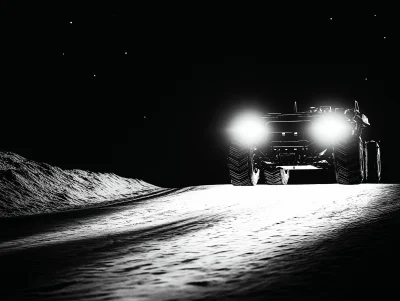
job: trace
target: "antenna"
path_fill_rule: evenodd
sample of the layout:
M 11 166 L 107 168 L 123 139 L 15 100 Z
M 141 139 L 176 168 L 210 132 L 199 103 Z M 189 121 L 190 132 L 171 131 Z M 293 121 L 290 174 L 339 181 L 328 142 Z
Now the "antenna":
M 295 100 L 294 105 L 294 112 L 297 113 L 297 103 Z
M 355 111 L 358 112 L 359 112 L 359 106 L 357 101 L 355 99 Z

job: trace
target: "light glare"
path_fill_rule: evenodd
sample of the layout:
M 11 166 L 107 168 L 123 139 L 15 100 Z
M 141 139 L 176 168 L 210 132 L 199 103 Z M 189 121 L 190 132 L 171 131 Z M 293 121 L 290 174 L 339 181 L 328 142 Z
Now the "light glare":
M 248 144 L 253 144 L 261 142 L 263 138 L 265 138 L 266 133 L 266 129 L 265 124 L 258 116 L 248 115 L 242 117 L 235 122 L 233 128 L 233 134 L 236 139 L 243 143 Z
M 313 130 L 316 139 L 322 142 L 330 142 L 336 139 L 343 137 L 347 133 L 350 128 L 348 123 L 344 120 L 335 116 L 323 116 L 318 120 L 314 123 Z

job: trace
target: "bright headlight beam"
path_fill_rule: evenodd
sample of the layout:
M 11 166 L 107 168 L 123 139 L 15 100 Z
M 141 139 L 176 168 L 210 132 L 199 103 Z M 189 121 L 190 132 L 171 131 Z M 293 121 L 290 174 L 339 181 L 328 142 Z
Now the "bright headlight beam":
M 232 129 L 232 134 L 234 138 L 245 144 L 252 144 L 260 142 L 265 137 L 266 133 L 266 126 L 264 122 L 257 116 L 247 115 L 237 119 L 234 123 Z
M 349 128 L 349 124 L 341 118 L 336 117 L 338 116 L 327 115 L 320 118 L 315 122 L 313 128 L 313 132 L 316 137 L 314 137 L 320 141 L 330 141 L 341 138 L 346 133 Z

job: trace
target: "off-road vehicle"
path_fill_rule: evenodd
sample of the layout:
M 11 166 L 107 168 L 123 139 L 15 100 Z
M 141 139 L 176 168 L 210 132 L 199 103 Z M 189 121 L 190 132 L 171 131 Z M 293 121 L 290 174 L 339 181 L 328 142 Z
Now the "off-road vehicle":
M 232 128 L 228 160 L 229 175 L 231 183 L 236 186 L 249 186 L 258 184 L 262 172 L 266 184 L 288 184 L 290 170 L 323 169 L 334 173 L 337 183 L 344 184 L 359 184 L 363 182 L 378 183 L 381 179 L 381 162 L 379 142 L 374 140 L 365 141 L 363 132 L 370 124 L 367 117 L 360 112 L 358 103 L 356 100 L 353 109 L 333 108 L 329 106 L 311 107 L 303 112 L 298 112 L 296 102 L 294 113 L 287 114 L 277 113 L 271 113 L 261 116 L 242 116 Z

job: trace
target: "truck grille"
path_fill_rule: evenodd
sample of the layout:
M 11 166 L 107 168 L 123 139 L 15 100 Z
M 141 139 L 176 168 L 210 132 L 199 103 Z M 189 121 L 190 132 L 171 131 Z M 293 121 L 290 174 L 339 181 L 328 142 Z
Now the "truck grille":
M 271 144 L 276 145 L 291 145 L 295 146 L 300 145 L 306 145 L 309 143 L 310 139 L 309 135 L 311 123 L 310 121 L 286 122 L 273 121 L 268 123 L 268 127 L 270 134 L 269 140 Z
M 296 161 L 296 154 L 294 153 L 280 153 L 279 156 L 280 161 L 283 162 L 291 162 Z

